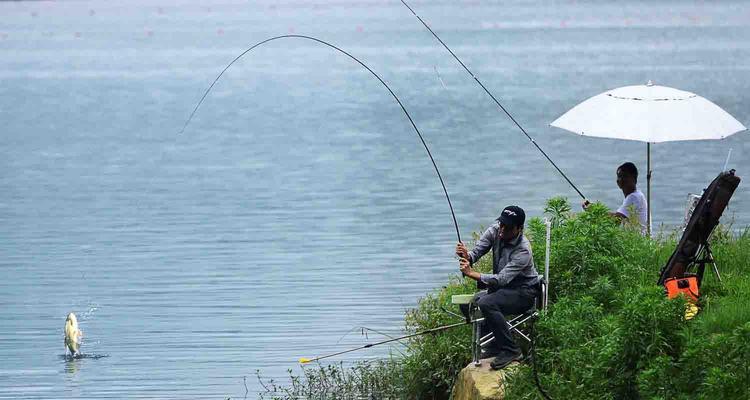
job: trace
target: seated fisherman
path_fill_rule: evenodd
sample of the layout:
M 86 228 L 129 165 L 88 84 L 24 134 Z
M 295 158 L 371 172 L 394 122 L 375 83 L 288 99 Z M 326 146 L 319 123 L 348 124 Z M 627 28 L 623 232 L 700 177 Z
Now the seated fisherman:
M 648 217 L 647 219 L 648 208 L 645 196 L 637 187 L 638 170 L 632 162 L 625 162 L 617 168 L 616 172 L 617 178 L 617 185 L 622 191 L 624 196 L 624 200 L 622 204 L 616 211 L 610 214 L 621 221 L 633 221 L 639 224 L 643 234 L 647 234 Z M 585 210 L 590 204 L 586 199 L 582 205 Z
M 524 210 L 517 206 L 508 206 L 502 212 L 496 222 L 483 233 L 473 250 L 469 252 L 463 243 L 458 243 L 456 253 L 460 258 L 460 268 L 464 275 L 488 286 L 487 294 L 479 295 L 476 302 L 485 319 L 485 327 L 491 329 L 494 334 L 495 339 L 487 350 L 484 358 L 495 356 L 490 366 L 495 369 L 500 369 L 517 360 L 522 359 L 522 352 L 513 339 L 504 314 L 522 314 L 531 308 L 538 293 L 539 276 L 535 270 L 530 242 L 523 234 L 525 215 Z M 493 274 L 482 274 L 472 269 L 471 265 L 477 261 L 491 249 L 493 253 Z

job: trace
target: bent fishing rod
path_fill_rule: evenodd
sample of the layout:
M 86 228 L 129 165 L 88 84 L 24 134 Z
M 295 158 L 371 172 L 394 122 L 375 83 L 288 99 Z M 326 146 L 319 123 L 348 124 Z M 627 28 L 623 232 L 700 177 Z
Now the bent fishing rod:
M 510 113 L 474 74 L 458 57 L 447 45 L 430 27 L 404 0 L 400 0 L 411 12 L 429 31 L 463 68 L 479 85 L 491 98 L 496 104 L 511 120 L 552 165 L 582 198 L 586 201 L 586 197 L 582 193 L 572 182 L 566 175 L 537 143 Z
M 379 342 L 367 344 L 365 345 L 350 349 L 312 358 L 299 358 L 299 364 L 305 364 L 327 358 L 333 357 L 339 355 L 380 345 L 413 337 L 442 331 L 467 324 L 473 323 L 475 321 L 463 321 L 456 323 L 442 326 L 406 335 L 399 337 L 393 338 Z
M 246 54 L 258 47 L 269 42 L 281 39 L 294 38 L 310 40 L 324 45 L 346 55 L 370 72 L 391 94 L 403 111 L 417 134 L 431 161 L 435 171 L 439 179 L 450 209 L 458 241 L 461 242 L 460 232 L 455 214 L 445 184 L 430 150 L 411 116 L 401 101 L 394 92 L 378 74 L 361 61 L 348 52 L 328 42 L 310 36 L 293 34 L 272 37 L 264 40 L 253 45 L 244 51 L 230 62 L 219 74 L 204 93 L 185 123 L 180 133 L 183 133 L 191 121 L 198 109 L 214 86 L 222 76 L 232 65 Z

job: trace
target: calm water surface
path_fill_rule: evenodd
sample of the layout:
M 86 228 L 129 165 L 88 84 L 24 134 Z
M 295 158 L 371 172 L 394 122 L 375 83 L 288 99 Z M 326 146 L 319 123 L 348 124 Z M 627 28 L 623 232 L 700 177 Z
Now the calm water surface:
M 282 378 L 298 359 L 367 343 L 353 328 L 364 326 L 392 334 L 401 332 L 403 311 L 458 270 L 452 252 L 456 239 L 448 207 L 428 158 L 402 112 L 384 88 L 356 63 L 324 46 L 303 40 L 274 41 L 247 56 L 226 73 L 184 134 L 177 133 L 200 95 L 226 63 L 250 45 L 273 35 L 296 33 L 317 36 L 349 50 L 384 77 L 402 99 L 430 145 L 451 194 L 463 237 L 492 220 L 503 206 L 516 202 L 538 217 L 546 198 L 563 194 L 578 204 L 576 194 L 398 1 L 187 2 L 0 2 L 0 331 L 0 398 L 235 398 L 245 396 L 244 375 L 252 397 L 261 388 L 252 376 L 258 368 L 267 378 Z M 750 8 L 746 2 L 654 1 L 619 3 L 434 1 L 413 4 L 588 196 L 614 207 L 620 202 L 613 169 L 624 160 L 633 160 L 645 171 L 645 143 L 583 138 L 550 128 L 548 123 L 582 100 L 610 88 L 652 81 L 696 92 L 717 103 L 746 125 L 750 122 Z M 656 225 L 680 223 L 687 193 L 700 191 L 719 171 L 732 148 L 731 166 L 750 177 L 750 142 L 745 132 L 723 141 L 654 144 L 653 206 Z M 78 313 L 85 336 L 83 351 L 92 358 L 64 361 L 61 330 L 69 311 Z M 727 214 L 739 226 L 749 225 L 750 196 L 744 183 L 735 195 Z M 389 349 L 380 348 L 336 358 L 344 362 L 388 355 Z

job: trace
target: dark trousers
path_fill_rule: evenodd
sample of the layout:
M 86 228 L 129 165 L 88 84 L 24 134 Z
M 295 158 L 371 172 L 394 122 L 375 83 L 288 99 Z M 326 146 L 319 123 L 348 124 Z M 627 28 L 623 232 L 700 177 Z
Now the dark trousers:
M 537 289 L 533 287 L 522 286 L 514 288 L 500 288 L 493 292 L 479 295 L 475 300 L 485 319 L 482 331 L 484 336 L 490 329 L 494 334 L 495 339 L 493 343 L 495 349 L 506 353 L 511 352 L 515 353 L 520 351 L 520 349 L 513 339 L 505 317 L 505 315 L 516 315 L 521 314 L 529 310 L 533 306 L 535 298 L 537 294 Z

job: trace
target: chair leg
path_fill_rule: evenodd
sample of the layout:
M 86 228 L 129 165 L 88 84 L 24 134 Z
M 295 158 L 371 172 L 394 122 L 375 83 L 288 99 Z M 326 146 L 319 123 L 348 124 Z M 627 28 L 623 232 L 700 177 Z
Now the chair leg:
M 475 307 L 472 311 L 474 318 L 472 326 L 472 340 L 471 344 L 472 356 L 472 361 L 475 366 L 479 366 L 481 357 L 482 348 L 493 342 L 495 338 L 492 332 L 485 335 L 481 336 L 480 324 L 484 319 Z M 538 317 L 538 311 L 531 314 L 525 314 L 519 315 L 506 322 L 510 331 L 515 333 L 527 343 L 531 343 L 531 338 L 521 330 L 523 325 L 532 319 Z M 525 350 L 523 355 L 526 357 Z
M 528 342 L 532 341 L 531 340 L 529 337 L 518 329 L 516 328 L 514 328 L 513 331 L 514 331 Z
M 529 343 L 532 341 L 528 335 L 521 331 L 520 326 L 524 324 L 530 320 L 538 316 L 538 312 L 534 312 L 533 314 L 528 315 L 524 315 L 522 319 L 518 318 L 514 319 L 515 323 L 508 323 L 509 327 L 511 331 L 516 333 Z
M 479 333 L 480 327 L 480 323 L 475 321 L 472 328 L 472 360 L 475 366 L 479 366 L 480 364 L 481 343 L 480 332 Z
M 480 348 L 485 346 L 493 342 L 494 340 L 494 334 L 491 332 L 484 336 L 479 339 Z

